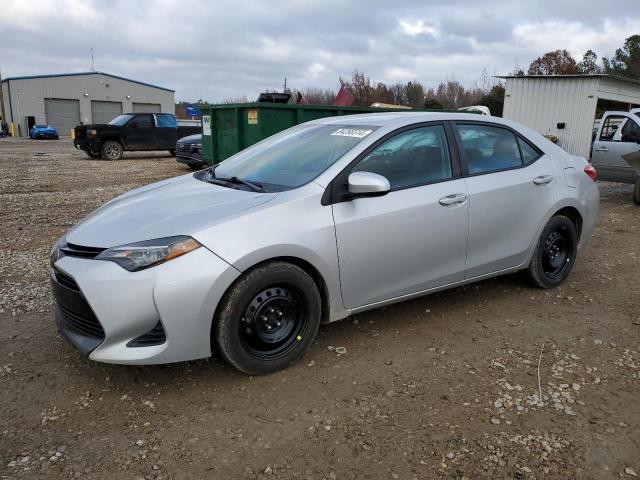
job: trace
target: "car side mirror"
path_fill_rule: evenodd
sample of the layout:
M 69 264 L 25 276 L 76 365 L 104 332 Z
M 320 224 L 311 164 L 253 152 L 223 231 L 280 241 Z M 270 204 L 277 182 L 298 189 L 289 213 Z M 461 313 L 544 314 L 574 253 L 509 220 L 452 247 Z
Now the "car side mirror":
M 363 171 L 351 173 L 348 178 L 348 189 L 350 198 L 379 196 L 387 194 L 390 190 L 390 184 L 387 178 L 378 174 Z

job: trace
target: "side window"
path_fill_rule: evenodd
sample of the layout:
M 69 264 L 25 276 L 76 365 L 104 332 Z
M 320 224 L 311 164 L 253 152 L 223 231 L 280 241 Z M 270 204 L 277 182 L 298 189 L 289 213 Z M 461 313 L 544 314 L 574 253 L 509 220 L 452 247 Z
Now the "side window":
M 363 171 L 379 174 L 388 179 L 392 190 L 409 187 L 452 178 L 452 171 L 448 145 L 443 125 L 437 125 L 418 128 L 400 133 L 378 146 L 352 168 L 352 172 Z
M 127 125 L 128 127 L 133 128 L 148 128 L 152 127 L 152 120 L 151 115 L 140 115 L 133 118 Z
M 177 128 L 177 123 L 175 118 L 171 115 L 156 115 L 157 127 L 160 128 Z
M 636 143 L 640 141 L 640 126 L 636 122 L 629 118 L 622 128 L 621 137 L 621 142 L 629 142 Z
M 516 137 L 512 132 L 504 128 L 473 124 L 457 124 L 457 128 L 461 138 L 469 174 L 485 173 L 522 166 L 523 165 Z
M 620 140 L 620 134 L 616 135 L 616 134 L 621 127 L 626 121 L 626 117 L 620 116 L 616 116 L 612 115 L 607 117 L 604 121 L 601 132 L 599 140 L 602 141 L 611 141 Z
M 518 136 L 518 144 L 519 144 L 523 162 L 526 166 L 541 156 L 541 152 L 539 151 L 526 141 Z

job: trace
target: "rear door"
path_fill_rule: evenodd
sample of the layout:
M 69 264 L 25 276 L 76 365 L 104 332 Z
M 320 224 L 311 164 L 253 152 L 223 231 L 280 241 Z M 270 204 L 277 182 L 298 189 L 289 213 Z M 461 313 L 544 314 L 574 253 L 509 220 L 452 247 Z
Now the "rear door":
M 636 115 L 608 115 L 604 118 L 599 137 L 594 141 L 591 161 L 598 172 L 598 177 L 603 180 L 631 183 L 635 181 L 636 174 L 629 164 L 623 159 L 624 155 L 640 150 L 640 126 Z
M 372 172 L 383 176 L 389 180 L 392 190 L 384 196 L 369 198 L 358 198 L 333 204 L 333 208 L 343 301 L 346 308 L 355 308 L 448 284 L 464 278 L 469 203 L 465 181 L 461 177 L 456 152 L 450 150 L 448 138 L 452 140 L 452 134 L 447 135 L 444 124 L 429 124 L 400 132 L 377 144 L 343 174 L 346 179 L 349 173 L 359 171 Z M 336 181 L 343 182 L 339 176 Z
M 538 234 L 538 230 L 549 210 L 556 201 L 557 191 L 557 170 L 552 160 L 511 129 L 495 124 L 484 122 L 456 122 L 457 131 L 462 161 L 462 168 L 470 196 L 469 235 L 465 278 L 473 278 L 520 265 L 526 260 L 531 246 Z
M 128 149 L 135 150 L 152 150 L 156 149 L 157 144 L 154 120 L 152 114 L 140 114 L 133 117 L 126 125 L 126 137 Z
M 169 149 L 175 149 L 177 140 L 177 122 L 174 116 L 170 114 L 155 114 L 154 116 L 156 121 L 157 131 L 156 129 L 157 148 L 158 150 Z

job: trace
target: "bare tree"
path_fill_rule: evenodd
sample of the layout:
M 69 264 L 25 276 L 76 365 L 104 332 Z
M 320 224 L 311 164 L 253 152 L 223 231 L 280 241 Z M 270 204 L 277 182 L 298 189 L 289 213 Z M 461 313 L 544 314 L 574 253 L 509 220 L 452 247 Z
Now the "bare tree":
M 545 53 L 543 56 L 539 57 L 530 64 L 528 71 L 528 75 L 559 75 L 574 74 L 578 73 L 576 61 L 567 50 L 563 49 Z
M 337 94 L 335 90 L 331 89 L 325 89 L 314 87 L 307 87 L 300 90 L 299 91 L 307 102 L 308 104 L 317 105 L 332 105 L 334 101 Z

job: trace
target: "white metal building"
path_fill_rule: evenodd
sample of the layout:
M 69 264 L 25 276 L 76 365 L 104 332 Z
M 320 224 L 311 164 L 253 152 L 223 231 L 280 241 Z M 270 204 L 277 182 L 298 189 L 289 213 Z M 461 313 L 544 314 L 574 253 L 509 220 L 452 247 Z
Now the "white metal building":
M 526 76 L 522 77 L 514 76 L 499 77 L 506 79 L 503 117 L 519 122 L 544 135 L 549 134 L 558 137 L 558 144 L 567 152 L 589 158 L 590 148 L 596 111 L 604 110 L 607 105 L 615 105 L 611 109 L 627 111 L 634 106 L 640 106 L 640 81 L 600 74 L 586 75 Z
M 174 90 L 101 72 L 86 72 L 53 75 L 43 75 L 7 78 L 2 80 L 2 96 L 4 104 L 5 122 L 11 131 L 12 126 L 16 136 L 26 136 L 31 126 L 35 124 L 49 124 L 57 128 L 61 136 L 69 135 L 72 128 L 81 123 L 107 123 L 121 113 L 140 112 L 175 113 Z

